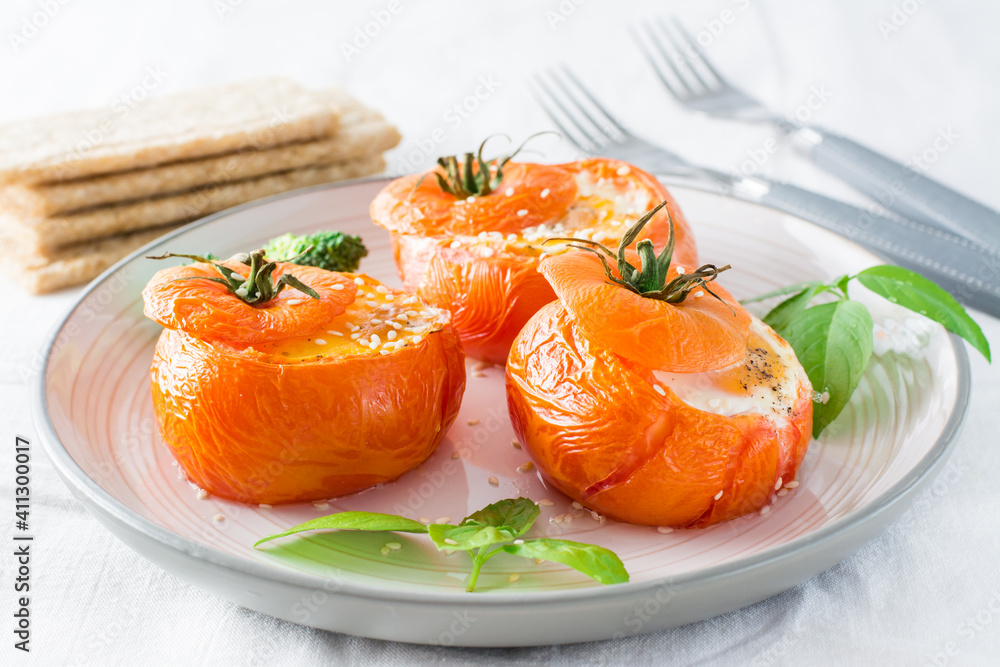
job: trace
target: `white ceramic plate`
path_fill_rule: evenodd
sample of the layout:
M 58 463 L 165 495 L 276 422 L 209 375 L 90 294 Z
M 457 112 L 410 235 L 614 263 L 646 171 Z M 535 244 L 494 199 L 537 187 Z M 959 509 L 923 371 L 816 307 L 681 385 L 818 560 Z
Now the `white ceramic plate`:
M 228 254 L 257 247 L 274 234 L 332 228 L 363 235 L 371 251 L 361 270 L 398 286 L 386 233 L 369 223 L 368 204 L 384 182 L 371 180 L 304 190 L 220 213 L 163 238 L 112 268 L 91 285 L 52 336 L 36 391 L 35 418 L 48 452 L 69 488 L 116 536 L 165 569 L 239 605 L 303 624 L 370 637 L 412 642 L 481 646 L 530 645 L 585 641 L 647 632 L 711 617 L 771 596 L 823 571 L 858 549 L 901 513 L 942 464 L 964 414 L 968 390 L 967 358 L 961 345 L 940 328 L 872 296 L 868 299 L 879 327 L 873 361 L 849 407 L 821 439 L 811 445 L 795 491 L 777 499 L 772 510 L 706 529 L 670 532 L 595 520 L 531 474 L 515 471 L 527 456 L 513 447 L 500 367 L 470 376 L 460 416 L 433 458 L 394 483 L 329 502 L 329 508 L 304 505 L 264 509 L 196 495 L 158 438 L 149 392 L 148 367 L 160 327 L 142 316 L 141 288 L 163 264 L 142 258 L 165 251 Z M 468 564 L 465 554 L 443 555 L 423 536 L 331 532 L 271 543 L 257 552 L 250 547 L 260 537 L 337 510 L 360 509 L 457 520 L 489 502 L 520 495 L 550 500 L 533 533 L 598 543 L 618 552 L 632 576 L 631 583 L 604 587 L 559 564 L 543 564 L 504 555 L 489 561 L 475 595 L 462 592 Z M 793 282 L 853 272 L 880 261 L 862 248 L 793 216 L 712 194 L 678 187 L 672 189 L 696 232 L 703 260 L 734 265 L 723 283 L 741 299 Z M 384 556 L 380 549 L 389 539 L 403 547 Z M 569 512 L 572 523 L 551 521 Z

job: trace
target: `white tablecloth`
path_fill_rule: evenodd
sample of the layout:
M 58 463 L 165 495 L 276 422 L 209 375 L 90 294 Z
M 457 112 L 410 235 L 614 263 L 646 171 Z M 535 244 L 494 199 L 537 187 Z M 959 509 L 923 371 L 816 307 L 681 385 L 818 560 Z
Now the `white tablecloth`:
M 1000 451 L 995 434 L 1000 385 L 997 372 L 973 355 L 971 407 L 947 475 L 898 523 L 841 565 L 775 598 L 703 623 L 630 639 L 549 648 L 467 650 L 412 646 L 340 635 L 286 623 L 223 602 L 166 574 L 111 537 L 71 496 L 35 446 L 33 520 L 37 536 L 32 576 L 33 650 L 26 657 L 12 648 L 11 556 L 0 557 L 1 664 L 125 664 L 242 665 L 470 663 L 641 664 L 997 664 L 1000 649 Z M 729 171 L 747 167 L 756 155 L 762 172 L 853 201 L 862 201 L 850 190 L 801 159 L 787 146 L 761 156 L 771 130 L 697 117 L 677 106 L 660 87 L 628 36 L 627 25 L 666 11 L 662 4 L 571 0 L 489 3 L 411 1 L 266 3 L 259 0 L 193 0 L 153 3 L 16 0 L 0 8 L 0 121 L 82 107 L 104 108 L 174 91 L 268 74 L 290 75 L 311 86 L 341 85 L 387 114 L 406 136 L 389 161 L 395 171 L 427 167 L 436 155 L 466 150 L 487 135 L 503 131 L 518 139 L 550 125 L 523 85 L 527 72 L 560 61 L 570 62 L 628 126 L 692 158 Z M 780 110 L 800 112 L 902 160 L 922 156 L 930 175 L 1000 209 L 995 156 L 1000 153 L 1000 44 L 996 37 L 1000 8 L 994 2 L 899 0 L 789 2 L 735 0 L 671 5 L 700 36 L 727 73 Z M 25 389 L 37 369 L 37 348 L 77 291 L 32 299 L 9 287 L 3 297 L 0 353 L 0 500 L 3 549 L 10 545 L 14 434 L 36 440 Z M 979 319 L 994 348 L 1000 347 L 1000 321 L 982 315 Z M 548 160 L 572 154 L 546 139 Z M 933 144 L 942 133 L 953 139 Z

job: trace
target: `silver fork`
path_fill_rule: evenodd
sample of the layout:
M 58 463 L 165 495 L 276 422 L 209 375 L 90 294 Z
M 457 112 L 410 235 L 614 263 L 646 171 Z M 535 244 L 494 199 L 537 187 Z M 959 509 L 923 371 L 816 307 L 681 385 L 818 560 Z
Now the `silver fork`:
M 847 138 L 814 126 L 804 126 L 769 109 L 758 100 L 727 81 L 709 61 L 700 45 L 674 17 L 669 25 L 661 17 L 641 25 L 634 37 L 664 85 L 678 101 L 694 110 L 721 118 L 774 124 L 793 139 L 817 165 L 904 217 L 957 233 L 995 252 L 1000 244 L 1000 213 L 925 176 L 915 169 L 908 167 Z
M 659 175 L 668 175 L 699 188 L 719 191 L 747 201 L 764 204 L 809 220 L 831 231 L 843 235 L 896 262 L 932 279 L 964 303 L 994 315 L 1000 314 L 1000 257 L 989 253 L 963 238 L 913 222 L 884 217 L 790 184 L 754 177 L 735 176 L 694 164 L 677 154 L 643 140 L 625 128 L 566 67 L 558 67 L 532 77 L 532 93 L 563 135 L 585 155 L 601 155 L 629 162 Z M 982 266 L 993 267 L 992 280 L 982 280 L 967 273 Z M 934 251 L 933 259 L 922 253 Z

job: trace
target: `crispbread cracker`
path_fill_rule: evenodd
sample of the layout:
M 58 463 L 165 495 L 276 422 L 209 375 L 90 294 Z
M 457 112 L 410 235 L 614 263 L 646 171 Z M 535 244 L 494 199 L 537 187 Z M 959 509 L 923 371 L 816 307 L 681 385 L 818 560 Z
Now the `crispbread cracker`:
M 345 161 L 388 150 L 398 144 L 401 135 L 378 112 L 365 108 L 348 96 L 340 100 L 343 104 L 339 130 L 334 136 L 278 146 L 266 150 L 232 153 L 214 157 L 54 184 L 12 184 L 0 189 L 0 207 L 23 217 L 44 217 L 105 204 L 121 202 L 192 189 L 206 184 L 239 180 L 299 167 Z
M 379 153 L 347 161 L 296 169 L 236 182 L 229 182 L 172 195 L 121 205 L 103 207 L 72 215 L 26 219 L 0 211 L 0 229 L 30 253 L 41 256 L 51 256 L 62 246 L 133 230 L 188 220 L 259 198 L 307 186 L 379 173 L 385 169 L 384 157 Z
M 248 147 L 261 148 L 333 134 L 337 130 L 338 113 L 328 98 L 307 90 L 287 79 L 270 78 L 168 96 L 143 102 L 131 109 L 121 106 L 108 109 L 62 114 L 41 119 L 32 119 L 0 126 L 0 182 L 34 182 L 63 180 L 236 151 Z
M 69 246 L 47 259 L 32 257 L 27 258 L 15 252 L 0 251 L 0 259 L 14 267 L 14 279 L 32 294 L 41 294 L 87 282 L 130 253 L 160 236 L 182 225 L 171 225 Z M 3 244 L 5 248 L 15 249 L 13 245 Z

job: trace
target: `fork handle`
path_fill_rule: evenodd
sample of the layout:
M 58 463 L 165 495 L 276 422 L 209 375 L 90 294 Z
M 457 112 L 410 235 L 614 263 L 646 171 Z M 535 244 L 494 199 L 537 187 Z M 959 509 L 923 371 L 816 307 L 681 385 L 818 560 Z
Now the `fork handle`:
M 964 238 L 915 222 L 899 220 L 879 215 L 837 200 L 785 183 L 752 179 L 752 188 L 739 188 L 734 194 L 793 214 L 813 222 L 824 228 L 849 238 L 896 263 L 919 273 L 932 280 L 963 303 L 995 316 L 1000 316 L 1000 256 L 989 252 Z
M 995 253 L 1000 237 L 1000 213 L 921 174 L 919 168 L 908 167 L 843 136 L 815 127 L 799 129 L 794 136 L 799 144 L 804 145 L 814 163 L 878 201 L 882 206 L 905 217 L 956 233 L 978 243 Z M 930 149 L 937 155 L 947 149 L 956 137 L 949 130 L 940 130 Z

